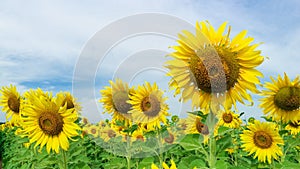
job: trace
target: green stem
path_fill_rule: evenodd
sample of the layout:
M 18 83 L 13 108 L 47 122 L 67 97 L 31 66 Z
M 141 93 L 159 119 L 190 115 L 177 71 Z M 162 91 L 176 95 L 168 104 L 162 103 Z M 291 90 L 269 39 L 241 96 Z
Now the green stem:
M 64 169 L 67 169 L 68 168 L 67 165 L 66 153 L 63 149 L 62 151 L 63 159 L 63 163 Z
M 207 160 L 210 168 L 215 168 L 216 160 L 216 141 L 214 137 L 214 130 L 216 123 L 215 115 L 214 115 L 212 111 L 211 111 L 207 118 L 208 118 L 207 120 L 207 124 L 209 131 L 210 136 L 209 139 L 209 155 Z
M 131 147 L 131 136 L 128 131 L 127 135 L 128 133 L 127 142 L 127 154 L 126 158 L 127 162 L 127 169 L 131 169 L 131 149 L 130 151 Z

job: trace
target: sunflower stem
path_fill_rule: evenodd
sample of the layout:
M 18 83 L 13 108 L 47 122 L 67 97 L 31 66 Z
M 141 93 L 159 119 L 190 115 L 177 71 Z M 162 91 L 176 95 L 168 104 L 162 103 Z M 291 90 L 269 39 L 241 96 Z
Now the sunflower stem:
M 67 169 L 68 168 L 67 165 L 66 153 L 63 149 L 62 151 L 63 163 L 63 165 L 64 169 Z
M 214 135 L 214 129 L 217 121 L 215 116 L 213 112 L 211 110 L 207 118 L 207 124 L 209 131 L 210 136 L 209 137 L 209 150 L 208 154 L 209 154 L 207 161 L 209 165 L 209 168 L 215 168 L 216 162 L 216 141 Z

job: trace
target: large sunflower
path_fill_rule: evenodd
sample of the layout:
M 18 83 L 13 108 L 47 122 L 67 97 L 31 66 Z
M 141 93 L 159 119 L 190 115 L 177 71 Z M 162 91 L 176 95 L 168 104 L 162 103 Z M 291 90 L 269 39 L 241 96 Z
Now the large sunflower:
M 16 86 L 11 85 L 8 87 L 2 87 L 2 89 L 0 91 L 1 95 L 0 100 L 0 106 L 2 106 L 2 111 L 6 113 L 6 119 L 9 119 L 11 116 L 10 122 L 16 124 L 14 125 L 18 125 L 20 122 L 20 118 L 21 102 L 22 100 L 19 93 L 17 91 Z
M 255 49 L 259 44 L 249 45 L 254 39 L 251 37 L 245 37 L 247 32 L 248 31 L 243 31 L 231 40 L 229 39 L 230 28 L 229 26 L 228 33 L 224 34 L 226 26 L 226 22 L 221 25 L 217 31 L 207 22 L 196 22 L 196 33 L 195 35 L 187 31 L 183 31 L 183 34 L 179 34 L 178 46 L 172 47 L 176 51 L 169 55 L 174 59 L 166 62 L 166 66 L 169 70 L 168 75 L 172 77 L 169 87 L 177 89 L 175 94 L 178 94 L 181 89 L 182 93 L 181 98 L 185 101 L 192 99 L 192 108 L 201 108 L 207 113 L 210 107 L 211 109 L 220 107 L 216 103 L 225 103 L 227 109 L 231 108 L 232 104 L 236 105 L 236 100 L 244 104 L 243 100 L 247 100 L 253 103 L 251 96 L 247 91 L 258 92 L 255 85 L 260 83 L 258 77 L 263 76 L 261 72 L 257 71 L 255 68 L 263 62 L 264 58 L 260 55 L 260 51 Z M 224 102 L 224 95 L 226 99 Z
M 240 127 L 241 123 L 242 125 L 242 120 L 240 119 L 238 114 L 236 114 L 233 112 L 229 110 L 225 111 L 222 111 L 222 112 L 218 114 L 218 120 L 219 118 L 218 124 L 219 126 L 223 126 L 231 128 L 236 128 Z
M 39 97 L 36 95 L 28 95 L 30 102 L 24 105 L 24 111 L 22 111 L 22 126 L 30 139 L 29 143 L 31 144 L 35 142 L 35 147 L 40 146 L 40 151 L 46 144 L 46 149 L 49 154 L 52 149 L 57 153 L 59 153 L 60 146 L 64 150 L 68 150 L 69 146 L 69 139 L 74 136 L 77 136 L 78 134 L 77 130 L 80 130 L 80 127 L 73 122 L 77 120 L 77 114 L 71 112 L 75 111 L 71 109 L 67 109 L 66 105 L 62 107 L 47 97 L 42 97 L 43 95 Z
M 110 81 L 110 86 L 106 86 L 105 89 L 101 90 L 100 92 L 102 96 L 102 98 L 98 101 L 104 104 L 103 105 L 105 112 L 109 113 L 110 115 L 112 112 L 112 116 L 114 120 L 125 121 L 127 125 L 131 123 L 131 115 L 127 112 L 129 112 L 132 106 L 132 105 L 128 103 L 129 97 L 129 95 L 133 95 L 134 91 L 133 89 L 129 89 L 128 84 L 123 82 L 119 79 L 116 79 L 116 82 Z
M 139 85 L 134 95 L 131 95 L 130 98 L 129 102 L 132 106 L 132 110 L 129 112 L 132 113 L 133 118 L 136 122 L 141 124 L 142 128 L 147 128 L 148 132 L 150 130 L 154 130 L 156 127 L 159 128 L 161 127 L 160 123 L 162 122 L 162 123 L 166 124 L 167 121 L 166 116 L 168 116 L 168 107 L 166 103 L 165 104 L 166 99 L 167 98 L 163 97 L 163 93 L 158 87 L 155 82 L 152 87 L 149 82 L 147 82 L 142 86 Z
M 277 80 L 273 79 L 273 77 L 271 77 L 271 79 L 273 83 L 267 82 L 265 83 L 264 87 L 269 90 L 262 91 L 262 95 L 266 97 L 260 99 L 261 102 L 260 107 L 263 108 L 263 112 L 269 117 L 272 117 L 272 119 L 278 121 L 282 120 L 284 122 L 292 121 L 295 122 L 299 119 L 300 113 L 300 76 L 296 77 L 294 81 L 290 81 L 289 77 L 284 72 L 284 78 L 283 78 L 279 75 Z
M 279 146 L 284 144 L 283 140 L 280 136 L 277 129 L 276 128 L 276 124 L 272 123 L 265 122 L 261 122 L 256 120 L 253 124 L 248 125 L 248 130 L 244 130 L 242 134 L 240 135 L 241 139 L 242 144 L 243 143 L 241 147 L 246 151 L 249 152 L 249 155 L 255 153 L 254 158 L 258 157 L 258 160 L 265 163 L 267 159 L 268 163 L 271 163 L 273 158 L 277 160 L 279 156 L 283 155 L 282 150 Z

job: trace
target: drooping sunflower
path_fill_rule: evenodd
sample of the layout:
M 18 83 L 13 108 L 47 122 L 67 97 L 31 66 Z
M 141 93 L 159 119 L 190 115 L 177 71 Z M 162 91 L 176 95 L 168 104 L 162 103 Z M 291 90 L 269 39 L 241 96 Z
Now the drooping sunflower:
M 70 139 L 75 136 L 79 135 L 78 130 L 82 130 L 75 122 L 77 118 L 77 114 L 71 112 L 75 111 L 71 109 L 67 109 L 66 104 L 63 108 L 56 104 L 53 99 L 51 100 L 47 97 L 40 97 L 36 95 L 29 95 L 30 103 L 25 104 L 22 113 L 22 126 L 29 139 L 29 143 L 32 144 L 35 142 L 35 148 L 40 145 L 40 150 L 45 146 L 48 153 L 52 150 L 58 153 L 60 148 L 66 151 L 69 147 L 69 143 L 68 139 Z
M 168 116 L 168 106 L 165 102 L 167 98 L 163 96 L 163 91 L 161 91 L 155 82 L 152 87 L 149 82 L 147 82 L 142 86 L 139 85 L 137 89 L 133 95 L 130 95 L 130 99 L 129 102 L 132 106 L 132 110 L 129 112 L 133 114 L 132 115 L 132 116 L 135 121 L 136 122 L 141 124 L 142 128 L 147 128 L 148 132 L 149 130 L 153 130 L 156 128 L 160 128 L 161 126 L 161 122 L 165 125 L 167 121 L 166 116 Z
M 262 96 L 263 94 L 264 98 L 260 99 L 261 103 L 259 106 L 263 109 L 264 115 L 265 113 L 268 117 L 272 117 L 272 119 L 278 121 L 282 120 L 284 122 L 288 122 L 290 121 L 295 122 L 299 119 L 300 115 L 300 76 L 298 76 L 293 80 L 295 81 L 290 81 L 289 77 L 284 72 L 284 78 L 283 78 L 279 75 L 277 80 L 276 80 L 272 77 L 271 76 L 272 83 L 268 82 L 266 82 L 264 86 L 267 90 L 262 91 Z
M 75 113 L 79 113 L 81 111 L 81 107 L 76 101 L 76 99 L 72 96 L 70 92 L 61 92 L 63 91 L 56 93 L 56 103 L 62 107 L 66 104 L 67 105 L 67 109 L 72 109 L 76 111 Z
M 112 117 L 114 120 L 125 121 L 127 125 L 131 125 L 131 114 L 128 113 L 130 110 L 132 106 L 128 101 L 129 101 L 129 96 L 133 94 L 134 90 L 129 88 L 127 83 L 123 83 L 121 79 L 116 79 L 116 82 L 110 81 L 110 86 L 106 86 L 105 89 L 101 90 L 100 92 L 102 96 L 103 97 L 99 100 L 103 105 L 105 112 L 112 114 Z
M 272 158 L 276 159 L 277 160 L 282 154 L 283 156 L 282 150 L 279 145 L 283 145 L 284 143 L 283 139 L 281 138 L 277 129 L 276 128 L 276 124 L 267 122 L 261 122 L 256 120 L 253 124 L 251 124 L 247 127 L 248 129 L 243 131 L 243 132 L 240 136 L 242 144 L 241 148 L 245 149 L 243 150 L 249 152 L 249 155 L 256 153 L 255 154 L 253 158 L 257 157 L 260 162 L 266 162 L 266 160 L 270 163 L 272 162 Z
M 300 133 L 300 121 L 296 121 L 298 122 L 289 122 L 289 123 L 285 128 L 286 130 L 290 130 L 291 134 L 294 135 L 298 135 L 296 134 Z
M 0 91 L 1 95 L 0 100 L 0 106 L 2 106 L 2 111 L 6 113 L 6 120 L 8 120 L 11 116 L 10 122 L 16 124 L 14 125 L 19 125 L 20 121 L 20 115 L 21 105 L 22 99 L 20 95 L 17 91 L 16 86 L 11 85 L 8 87 L 2 87 L 2 89 Z
M 178 46 L 172 48 L 176 51 L 169 55 L 174 59 L 166 62 L 166 68 L 170 69 L 167 76 L 171 76 L 170 87 L 176 89 L 175 95 L 181 90 L 181 98 L 185 101 L 192 99 L 192 108 L 199 108 L 203 109 L 204 113 L 208 113 L 210 108 L 215 111 L 219 109 L 219 104 L 225 104 L 226 108 L 230 109 L 233 104 L 236 109 L 236 102 L 238 101 L 244 104 L 244 100 L 247 100 L 253 103 L 251 96 L 248 94 L 247 90 L 257 93 L 256 84 L 260 83 L 258 78 L 264 75 L 254 68 L 263 62 L 264 58 L 259 54 L 262 52 L 256 49 L 259 44 L 255 44 L 251 45 L 254 39 L 251 37 L 245 37 L 247 32 L 245 29 L 236 36 L 231 41 L 229 37 L 230 31 L 230 26 L 226 34 L 224 34 L 227 23 L 224 23 L 215 31 L 213 27 L 207 22 L 196 22 L 196 33 L 195 35 L 187 31 L 183 31 L 183 34 L 179 34 Z
M 238 114 L 236 114 L 233 112 L 229 110 L 225 111 L 222 111 L 222 112 L 218 114 L 218 118 L 219 120 L 217 125 L 222 126 L 228 127 L 231 128 L 236 128 L 240 127 L 241 123 L 242 125 L 242 120 L 240 119 Z

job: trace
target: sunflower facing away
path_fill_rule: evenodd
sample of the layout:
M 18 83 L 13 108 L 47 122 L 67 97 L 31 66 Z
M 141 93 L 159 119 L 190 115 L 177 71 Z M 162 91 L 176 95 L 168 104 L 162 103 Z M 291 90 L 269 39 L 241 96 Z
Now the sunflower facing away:
M 109 113 L 110 115 L 112 112 L 112 116 L 114 120 L 124 121 L 124 119 L 127 124 L 130 124 L 131 120 L 131 115 L 127 112 L 129 112 L 132 106 L 128 103 L 129 97 L 129 95 L 133 95 L 134 91 L 133 89 L 129 89 L 128 84 L 123 82 L 119 79 L 118 80 L 117 78 L 115 83 L 111 81 L 110 82 L 110 86 L 106 86 L 105 89 L 101 90 L 100 92 L 102 96 L 102 98 L 98 101 L 104 104 L 103 105 L 105 112 Z
M 166 62 L 166 66 L 169 70 L 168 75 L 172 77 L 170 83 L 170 87 L 176 90 L 175 94 L 182 92 L 181 98 L 185 101 L 192 99 L 192 108 L 202 108 L 206 114 L 208 111 L 211 104 L 211 109 L 220 107 L 216 103 L 225 103 L 227 109 L 231 108 L 232 104 L 236 105 L 236 100 L 244 104 L 243 100 L 247 100 L 253 103 L 251 96 L 248 94 L 247 90 L 257 93 L 256 84 L 260 83 L 258 77 L 264 76 L 258 71 L 255 68 L 263 62 L 264 58 L 260 55 L 261 51 L 256 50 L 259 44 L 249 45 L 254 39 L 251 37 L 245 37 L 247 32 L 246 30 L 241 32 L 236 36 L 231 41 L 229 37 L 230 31 L 230 26 L 228 32 L 224 34 L 227 23 L 224 23 L 215 31 L 213 27 L 207 22 L 196 22 L 196 33 L 195 35 L 187 31 L 183 31 L 183 34 L 179 34 L 178 46 L 172 48 L 176 51 L 169 55 L 174 59 Z M 224 102 L 224 95 L 226 99 Z
M 22 126 L 25 132 L 29 138 L 29 143 L 32 144 L 35 142 L 35 148 L 40 145 L 40 151 L 45 146 L 48 153 L 52 150 L 58 153 L 60 148 L 66 151 L 69 147 L 69 143 L 68 139 L 78 135 L 77 130 L 80 130 L 80 127 L 73 122 L 77 120 L 77 114 L 71 112 L 75 111 L 71 109 L 67 109 L 67 106 L 61 107 L 53 99 L 49 100 L 50 99 L 43 94 L 39 96 L 35 95 L 29 95 L 31 102 L 24 105 L 24 111 L 22 111 Z
M 149 82 L 147 82 L 142 86 L 139 85 L 134 95 L 131 95 L 130 98 L 129 102 L 132 106 L 132 110 L 129 112 L 132 113 L 133 119 L 136 122 L 141 124 L 142 128 L 147 128 L 148 132 L 150 130 L 154 130 L 156 127 L 159 128 L 161 127 L 160 123 L 162 122 L 162 123 L 166 124 L 166 116 L 168 116 L 168 107 L 166 103 L 165 104 L 166 99 L 163 95 L 163 91 L 159 90 L 159 89 L 155 82 L 152 87 Z
M 223 126 L 231 128 L 236 128 L 240 127 L 241 123 L 242 125 L 242 120 L 240 119 L 238 114 L 236 114 L 233 112 L 229 110 L 225 111 L 222 111 L 222 112 L 218 114 L 218 120 L 219 118 L 218 124 L 219 126 Z
M 0 106 L 2 106 L 2 111 L 6 113 L 6 119 L 8 119 L 11 117 L 10 123 L 19 124 L 20 120 L 21 100 L 22 102 L 20 95 L 17 91 L 16 86 L 11 85 L 8 87 L 2 87 L 2 89 L 0 91 L 1 95 L 0 100 Z
M 286 130 L 290 130 L 291 134 L 294 135 L 298 135 L 296 134 L 300 133 L 300 121 L 296 121 L 298 122 L 289 122 L 289 123 L 285 128 Z
M 263 112 L 269 117 L 272 117 L 273 120 L 287 122 L 291 121 L 295 122 L 299 119 L 300 115 L 300 76 L 296 77 L 294 81 L 290 81 L 289 77 L 284 72 L 284 78 L 283 78 L 279 75 L 277 80 L 273 79 L 273 77 L 271 77 L 272 83 L 268 82 L 263 86 L 268 90 L 262 91 L 262 95 L 265 97 L 259 100 L 261 101 L 260 107 L 263 108 Z
M 279 146 L 284 144 L 283 140 L 280 136 L 277 129 L 276 128 L 276 123 L 261 122 L 257 120 L 252 124 L 248 125 L 248 130 L 244 130 L 242 134 L 240 135 L 241 139 L 242 144 L 243 143 L 241 147 L 246 151 L 249 152 L 249 155 L 255 153 L 254 158 L 258 157 L 258 160 L 265 163 L 267 159 L 268 163 L 271 163 L 273 158 L 277 160 L 279 156 L 283 155 L 282 150 Z

